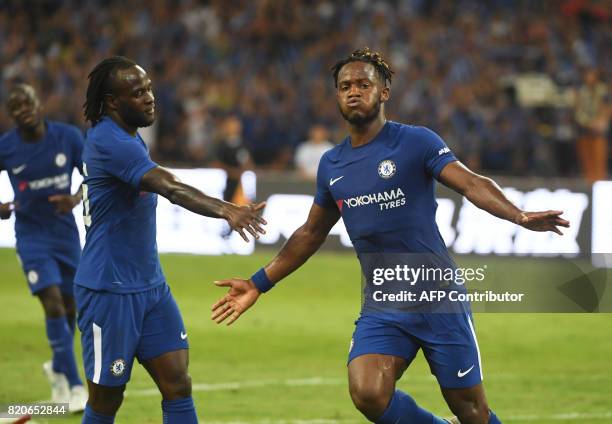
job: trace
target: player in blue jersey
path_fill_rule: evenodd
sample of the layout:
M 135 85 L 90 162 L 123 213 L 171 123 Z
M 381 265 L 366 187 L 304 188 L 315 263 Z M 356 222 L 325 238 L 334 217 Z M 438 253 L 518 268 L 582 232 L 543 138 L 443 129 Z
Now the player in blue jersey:
M 372 256 L 384 264 L 404 254 L 431 259 L 453 266 L 435 221 L 436 204 L 433 185 L 437 180 L 467 197 L 474 204 L 498 217 L 535 231 L 553 231 L 560 234 L 559 226 L 566 227 L 570 224 L 560 217 L 562 211 L 524 212 L 513 205 L 493 181 L 472 172 L 457 160 L 439 136 L 427 128 L 405 125 L 385 120 L 384 103 L 389 99 L 392 71 L 380 55 L 365 48 L 338 62 L 332 69 L 339 108 L 349 127 L 349 136 L 339 145 L 324 154 L 319 165 L 315 200 L 305 224 L 296 230 L 275 258 L 248 280 L 233 279 L 216 282 L 219 286 L 230 287 L 229 292 L 213 305 L 212 320 L 230 324 L 255 303 L 259 296 L 302 265 L 321 245 L 336 222 L 342 217 L 364 270 L 369 268 Z M 468 304 L 458 306 L 458 311 L 421 309 L 416 312 L 398 311 L 389 308 L 377 311 L 368 300 L 370 285 L 365 285 L 365 302 L 352 339 L 348 366 L 350 394 L 355 405 L 370 421 L 382 424 L 424 424 L 458 422 L 465 424 L 501 423 L 488 406 L 483 388 L 479 352 Z M 415 356 L 421 348 L 440 386 L 443 396 L 456 417 L 444 420 L 423 409 L 407 394 L 395 389 L 395 384 Z
M 223 219 L 248 242 L 247 233 L 255 237 L 264 232 L 260 226 L 266 222 L 258 215 L 264 204 L 240 206 L 207 196 L 195 188 L 180 182 L 174 175 L 151 160 L 147 147 L 137 132 L 138 128 L 150 126 L 155 121 L 155 106 L 152 83 L 146 72 L 131 60 L 117 56 L 103 60 L 90 73 L 85 106 L 85 117 L 92 125 L 87 134 L 83 155 L 83 185 L 84 219 L 87 231 L 85 246 L 75 279 L 75 294 L 78 310 L 78 324 L 82 334 L 83 356 L 90 395 L 83 419 L 85 424 L 112 423 L 123 398 L 123 392 L 131 374 L 134 357 L 142 364 L 156 383 L 162 395 L 163 422 L 169 424 L 197 424 L 197 416 L 191 393 L 191 382 L 188 372 L 188 350 L 187 331 L 161 269 L 156 244 L 156 214 L 157 194 L 197 214 Z
M 7 110 L 17 126 L 0 138 L 0 170 L 7 170 L 14 193 L 14 201 L 0 205 L 0 218 L 8 220 L 14 209 L 17 250 L 31 293 L 38 297 L 44 310 L 47 336 L 53 353 L 53 358 L 42 366 L 52 386 L 52 402 L 69 402 L 71 411 L 84 410 L 87 394 L 78 373 L 73 347 L 75 323 L 75 304 L 73 296 L 73 282 L 81 251 L 79 236 L 72 210 L 81 200 L 81 190 L 74 195 L 70 193 L 73 169 L 81 169 L 80 159 L 84 140 L 79 129 L 73 126 L 43 119 L 39 99 L 33 87 L 25 84 L 17 84 L 10 90 L 7 102 Z

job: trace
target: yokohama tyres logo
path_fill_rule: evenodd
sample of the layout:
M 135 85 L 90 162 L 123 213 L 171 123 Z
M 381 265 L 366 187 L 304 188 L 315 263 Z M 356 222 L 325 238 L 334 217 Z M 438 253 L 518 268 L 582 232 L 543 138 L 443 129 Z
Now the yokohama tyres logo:
M 35 180 L 28 182 L 23 181 L 19 183 L 18 187 L 21 192 L 25 191 L 28 187 L 34 191 L 48 188 L 53 187 L 58 190 L 62 190 L 68 188 L 72 182 L 68 173 L 65 173 L 57 176 L 43 178 L 38 180 Z
M 371 194 L 367 194 L 346 199 L 337 202 L 341 211 L 343 206 L 350 208 L 372 205 L 379 205 L 380 210 L 384 210 L 404 205 L 405 203 L 405 196 L 400 187 L 389 191 L 380 192 Z

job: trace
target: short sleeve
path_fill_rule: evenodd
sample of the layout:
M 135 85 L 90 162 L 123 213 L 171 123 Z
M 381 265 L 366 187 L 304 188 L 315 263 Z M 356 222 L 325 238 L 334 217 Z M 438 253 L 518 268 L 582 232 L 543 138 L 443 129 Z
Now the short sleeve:
M 105 170 L 114 176 L 136 189 L 140 187 L 140 182 L 145 173 L 157 166 L 157 164 L 151 160 L 145 144 L 141 139 L 131 138 L 126 137 L 118 140 L 113 144 L 111 148 L 104 152 L 105 159 L 102 163 Z
M 422 135 L 421 140 L 424 144 L 424 163 L 426 171 L 431 175 L 437 179 L 443 168 L 448 164 L 457 160 L 457 158 L 438 134 L 431 130 L 426 128 L 422 128 Z
M 327 177 L 326 166 L 327 160 L 324 154 L 320 160 L 318 169 L 317 174 L 317 188 L 314 200 L 314 203 L 322 207 L 330 209 L 337 207 L 334 200 L 329 189 L 328 181 Z

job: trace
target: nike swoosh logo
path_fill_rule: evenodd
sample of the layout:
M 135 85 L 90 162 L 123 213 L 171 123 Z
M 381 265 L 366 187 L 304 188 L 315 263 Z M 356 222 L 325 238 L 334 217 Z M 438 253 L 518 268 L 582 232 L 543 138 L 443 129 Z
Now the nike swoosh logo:
M 18 167 L 12 169 L 13 174 L 16 175 L 20 173 L 26 168 L 26 164 L 25 164 Z
M 187 333 L 181 332 L 180 336 L 182 340 L 185 340 L 187 337 Z
M 470 368 L 463 372 L 462 373 L 461 369 L 458 371 L 457 376 L 460 378 L 464 377 L 466 375 L 473 369 L 475 365 L 472 365 Z
M 330 186 L 333 186 L 337 181 L 341 180 L 344 176 L 340 176 L 340 177 L 333 179 L 335 178 L 331 178 L 330 181 Z

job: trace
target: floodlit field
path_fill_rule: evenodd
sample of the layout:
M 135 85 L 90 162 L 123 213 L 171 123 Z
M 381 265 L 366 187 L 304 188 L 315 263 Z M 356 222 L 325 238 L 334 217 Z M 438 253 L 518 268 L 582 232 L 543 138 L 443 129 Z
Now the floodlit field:
M 217 326 L 210 321 L 210 305 L 224 291 L 212 285 L 212 280 L 235 276 L 247 276 L 270 257 L 272 253 L 243 257 L 201 257 L 168 255 L 161 257 L 165 272 L 185 319 L 191 346 L 191 373 L 194 385 L 194 396 L 201 421 L 219 423 L 297 423 L 308 424 L 358 423 L 366 421 L 354 410 L 348 394 L 345 363 L 354 322 L 359 310 L 360 281 L 358 264 L 353 255 L 320 253 L 302 269 L 260 300 L 256 306 L 232 327 Z M 612 423 L 612 314 L 478 314 L 475 318 L 482 356 L 489 403 L 504 423 Z M 34 402 L 48 398 L 50 391 L 40 365 L 51 355 L 46 342 L 42 310 L 35 298 L 31 298 L 13 250 L 0 250 L 0 404 Z M 160 397 L 145 370 L 136 366 L 124 403 L 116 419 L 117 423 L 161 423 Z M 400 387 L 411 394 L 423 406 L 442 416 L 450 416 L 424 358 L 420 354 L 401 380 Z M 489 259 L 502 263 L 514 278 L 523 273 L 534 278 L 548 266 L 545 262 L 529 259 Z M 67 419 L 52 419 L 50 423 L 80 423 L 80 415 Z M 470 264 L 470 259 L 459 259 L 460 264 Z

